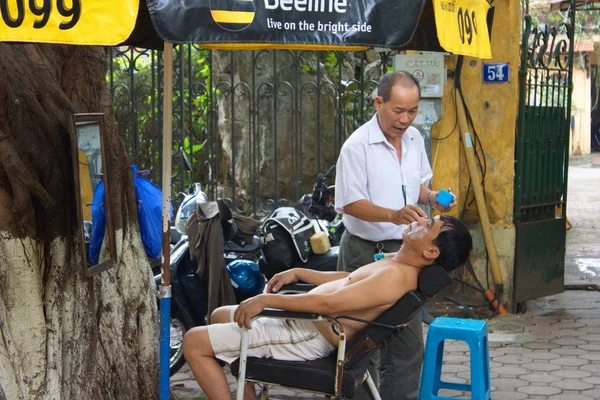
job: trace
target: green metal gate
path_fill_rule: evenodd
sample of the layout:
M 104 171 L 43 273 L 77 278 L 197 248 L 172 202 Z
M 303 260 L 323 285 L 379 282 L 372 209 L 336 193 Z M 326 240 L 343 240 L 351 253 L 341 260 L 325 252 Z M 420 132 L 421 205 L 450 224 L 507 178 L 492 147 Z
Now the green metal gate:
M 569 10 L 570 23 L 540 29 L 534 27 L 530 16 L 525 16 L 525 21 L 522 40 L 522 55 L 519 73 L 520 81 L 519 120 L 515 156 L 515 177 L 514 220 L 516 231 L 514 290 L 513 302 L 514 306 L 524 301 L 562 292 L 564 288 L 567 177 L 569 138 L 569 124 L 571 109 L 574 12 Z

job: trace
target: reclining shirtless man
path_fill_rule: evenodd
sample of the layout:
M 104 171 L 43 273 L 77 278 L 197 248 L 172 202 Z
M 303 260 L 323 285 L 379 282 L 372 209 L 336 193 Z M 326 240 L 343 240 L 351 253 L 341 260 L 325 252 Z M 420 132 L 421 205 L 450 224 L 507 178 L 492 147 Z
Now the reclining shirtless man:
M 472 239 L 466 227 L 458 219 L 444 215 L 432 219 L 421 218 L 407 227 L 403 235 L 403 244 L 393 258 L 387 258 L 364 266 L 351 273 L 345 272 L 321 272 L 305 269 L 293 269 L 275 275 L 269 282 L 265 293 L 244 301 L 238 306 L 227 306 L 216 309 L 211 316 L 212 325 L 192 328 L 184 337 L 183 346 L 185 358 L 192 370 L 196 380 L 210 400 L 232 399 L 224 372 L 215 358 L 230 363 L 238 358 L 242 327 L 250 328 L 248 356 L 300 361 L 325 357 L 337 348 L 338 338 L 327 321 L 316 322 L 300 320 L 288 320 L 261 318 L 251 323 L 251 319 L 266 308 L 270 308 L 334 316 L 342 314 L 372 321 L 408 292 L 417 289 L 417 278 L 420 271 L 434 262 L 450 272 L 465 262 L 472 248 Z M 282 286 L 299 280 L 318 286 L 306 294 L 288 295 L 275 294 Z M 364 327 L 364 323 L 344 319 L 340 321 L 349 340 Z M 246 385 L 245 399 L 256 399 L 253 385 Z

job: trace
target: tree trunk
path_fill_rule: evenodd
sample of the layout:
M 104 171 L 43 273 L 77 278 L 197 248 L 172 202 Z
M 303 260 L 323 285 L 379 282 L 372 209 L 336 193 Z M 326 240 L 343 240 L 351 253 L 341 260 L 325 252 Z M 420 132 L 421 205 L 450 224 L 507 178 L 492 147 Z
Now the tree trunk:
M 152 275 L 140 240 L 132 178 L 123 144 L 117 132 L 106 80 L 106 57 L 104 48 L 26 44 L 0 44 L 0 399 L 17 400 L 58 399 L 157 399 L 157 365 L 158 333 L 156 303 Z M 78 254 L 79 246 L 68 121 L 69 112 L 103 112 L 106 116 L 106 140 L 113 195 L 112 202 L 118 253 L 117 266 L 91 278 L 86 277 L 86 269 Z

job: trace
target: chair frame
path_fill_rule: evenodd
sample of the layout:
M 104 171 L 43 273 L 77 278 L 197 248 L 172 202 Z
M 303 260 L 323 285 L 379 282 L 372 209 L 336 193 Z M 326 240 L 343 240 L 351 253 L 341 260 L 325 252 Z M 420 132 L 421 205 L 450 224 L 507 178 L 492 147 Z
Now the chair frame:
M 408 326 L 430 301 L 434 298 L 435 294 L 452 282 L 452 278 L 448 271 L 434 264 L 427 267 L 419 274 L 418 283 L 418 288 L 407 293 L 401 298 L 395 304 L 373 321 L 342 315 L 334 317 L 312 313 L 292 312 L 282 310 L 266 309 L 252 319 L 263 318 L 274 318 L 291 320 L 298 319 L 317 321 L 328 321 L 339 336 L 333 389 L 334 393 L 315 391 L 311 392 L 332 396 L 337 400 L 342 400 L 347 398 L 343 392 L 344 374 L 346 364 L 363 358 L 356 359 L 356 357 L 364 357 L 394 332 L 401 330 Z M 244 327 L 241 334 L 240 352 L 237 382 L 237 393 L 236 400 L 243 400 L 248 360 L 247 356 L 249 336 L 248 338 L 248 329 Z M 351 354 L 347 362 L 346 357 L 347 338 L 339 319 L 348 319 L 368 324 L 352 341 L 350 350 Z M 411 310 L 404 316 L 401 325 L 390 325 L 390 315 L 385 315 L 400 306 L 404 306 L 401 301 L 410 307 L 411 301 L 419 301 L 419 307 Z M 367 388 L 375 400 L 381 400 L 381 397 L 369 372 L 364 365 L 365 371 L 362 379 L 357 385 L 362 385 L 366 382 Z M 300 293 L 309 291 L 315 285 L 303 284 L 285 285 L 279 292 L 280 294 L 291 293 Z M 382 328 L 390 332 L 381 336 L 381 331 L 371 338 L 369 333 L 361 339 L 365 331 L 369 326 Z M 266 385 L 285 386 L 275 382 L 266 382 L 248 378 L 249 382 L 262 383 Z M 266 400 L 266 389 L 262 398 Z M 358 347 L 357 343 L 364 343 Z M 407 301 L 402 300 L 408 296 Z
M 253 321 L 259 318 L 268 318 L 292 320 L 298 320 L 325 321 L 329 322 L 338 334 L 339 338 L 338 342 L 335 381 L 335 390 L 334 395 L 336 399 L 341 399 L 345 398 L 342 392 L 342 378 L 344 373 L 347 338 L 342 325 L 338 320 L 341 319 L 350 319 L 373 325 L 380 325 L 390 329 L 390 333 L 396 330 L 402 329 L 411 323 L 412 320 L 397 326 L 386 325 L 343 315 L 332 317 L 310 313 L 292 312 L 274 309 L 266 309 L 251 320 Z M 245 326 L 242 330 L 241 339 L 239 363 L 239 369 L 237 381 L 237 391 L 236 400 L 243 400 L 247 361 L 248 339 L 249 330 Z M 362 383 L 366 382 L 369 389 L 374 400 L 381 400 L 380 395 L 372 378 L 367 370 L 365 373 Z M 248 380 L 250 382 L 281 386 L 271 382 Z M 331 396 L 331 393 L 315 392 L 321 394 Z

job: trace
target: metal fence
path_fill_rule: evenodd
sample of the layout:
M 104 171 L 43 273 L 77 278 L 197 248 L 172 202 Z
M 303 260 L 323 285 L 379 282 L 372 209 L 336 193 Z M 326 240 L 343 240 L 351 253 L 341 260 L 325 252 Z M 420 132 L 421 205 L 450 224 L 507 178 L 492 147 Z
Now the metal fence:
M 181 160 L 173 159 L 173 199 L 192 182 L 201 182 L 210 198 L 225 197 L 238 212 L 260 215 L 278 206 L 291 204 L 304 193 L 310 191 L 317 174 L 326 170 L 334 163 L 345 138 L 374 114 L 372 96 L 382 73 L 390 69 L 391 57 L 386 53 L 264 50 L 260 51 L 212 51 L 189 45 L 177 46 L 174 54 L 173 151 L 184 151 L 192 161 L 193 171 L 188 177 Z M 161 166 L 162 88 L 162 58 L 160 52 L 123 47 L 113 48 L 110 54 L 108 80 L 113 96 L 116 118 L 130 158 L 139 168 L 151 170 L 150 179 L 160 186 Z

